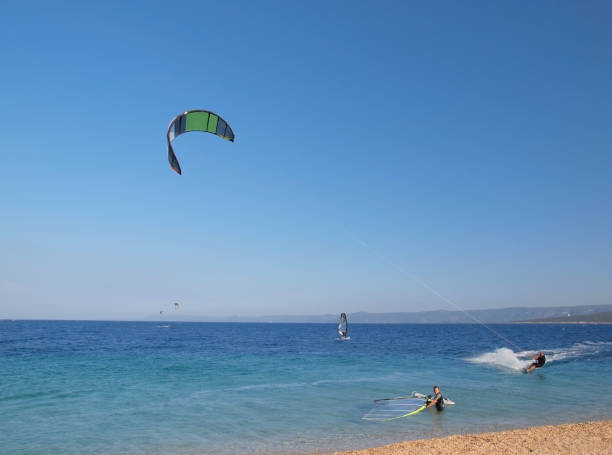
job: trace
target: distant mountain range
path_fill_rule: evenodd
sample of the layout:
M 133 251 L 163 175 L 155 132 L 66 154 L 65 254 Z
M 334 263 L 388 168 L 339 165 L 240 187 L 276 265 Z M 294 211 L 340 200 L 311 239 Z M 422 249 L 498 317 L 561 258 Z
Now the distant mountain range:
M 548 307 L 515 307 L 496 309 L 457 311 L 450 311 L 440 310 L 436 311 L 380 313 L 358 312 L 353 313 L 347 312 L 349 323 L 476 323 L 475 319 L 487 323 L 505 323 L 522 321 L 541 320 L 555 318 L 571 318 L 575 316 L 587 316 L 607 312 L 612 312 L 612 304 L 604 305 L 566 306 Z M 204 318 L 173 313 L 171 319 L 179 321 L 241 322 L 280 323 L 334 323 L 338 321 L 339 314 L 309 315 L 275 315 L 255 317 L 246 317 L 234 316 L 223 318 Z
M 524 321 L 522 322 L 535 323 L 612 323 L 612 314 L 611 310 L 606 312 L 603 312 L 591 314 L 574 315 L 552 318 L 533 319 L 533 320 Z

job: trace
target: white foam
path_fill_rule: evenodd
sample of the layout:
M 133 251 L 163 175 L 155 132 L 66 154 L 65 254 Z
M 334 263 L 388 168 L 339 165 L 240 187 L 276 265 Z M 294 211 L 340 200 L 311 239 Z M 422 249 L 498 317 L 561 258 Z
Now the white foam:
M 529 365 L 530 361 L 519 358 L 519 355 L 508 348 L 500 348 L 491 352 L 487 352 L 472 358 L 467 359 L 468 362 L 479 364 L 484 364 L 507 368 L 514 370 L 520 370 Z
M 603 342 L 583 341 L 585 342 L 576 343 L 570 347 L 545 349 L 543 350 L 546 354 L 547 362 L 552 362 L 566 360 L 570 360 L 581 357 L 590 356 L 594 356 L 600 353 L 612 350 L 612 342 Z M 538 353 L 538 351 L 525 351 L 518 353 L 519 356 L 530 357 Z

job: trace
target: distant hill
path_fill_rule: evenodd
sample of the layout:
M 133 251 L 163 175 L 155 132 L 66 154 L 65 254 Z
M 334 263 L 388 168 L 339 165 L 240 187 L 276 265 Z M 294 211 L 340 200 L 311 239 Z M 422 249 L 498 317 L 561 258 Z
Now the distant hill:
M 535 319 L 524 321 L 520 321 L 527 323 L 612 323 L 612 311 L 605 312 L 597 313 L 593 314 L 573 315 L 563 317 L 549 318 Z
M 581 316 L 585 317 L 606 312 L 612 312 L 612 305 L 602 305 L 567 306 L 551 307 L 514 307 L 497 309 L 469 310 L 465 313 L 460 311 L 443 311 L 405 312 L 383 313 L 355 312 L 346 311 L 350 323 L 475 323 L 474 318 L 485 323 L 507 323 L 519 321 L 548 320 L 552 318 L 567 318 L 568 313 L 574 316 Z M 335 323 L 338 319 L 339 314 L 309 315 L 274 315 L 255 317 L 246 317 L 234 316 L 222 318 L 208 318 L 176 313 L 172 313 L 172 319 L 179 321 L 241 322 L 278 323 Z

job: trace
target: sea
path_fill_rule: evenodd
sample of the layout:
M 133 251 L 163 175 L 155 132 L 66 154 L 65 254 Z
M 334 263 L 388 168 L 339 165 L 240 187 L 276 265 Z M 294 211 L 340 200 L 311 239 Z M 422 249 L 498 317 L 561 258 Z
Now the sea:
M 612 418 L 612 325 L 514 324 L 499 325 L 379 324 L 351 324 L 348 341 L 340 341 L 335 324 L 315 324 L 57 321 L 0 321 L 0 453 L 5 454 L 196 455 L 205 454 L 273 454 L 312 453 L 365 448 L 399 441 L 531 426 Z M 435 384 L 457 404 L 441 412 L 429 409 L 409 417 L 387 422 L 364 421 L 361 417 L 375 405 L 372 400 L 419 393 L 429 394 Z M 545 367 L 526 375 L 521 370 L 537 350 L 544 350 L 548 360 Z

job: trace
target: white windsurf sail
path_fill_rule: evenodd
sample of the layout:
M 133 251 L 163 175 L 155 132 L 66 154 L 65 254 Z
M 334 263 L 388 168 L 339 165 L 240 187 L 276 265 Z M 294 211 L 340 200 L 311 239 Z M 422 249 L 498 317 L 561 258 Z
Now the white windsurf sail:
M 338 327 L 338 333 L 344 338 L 348 337 L 348 323 L 347 318 L 345 313 L 341 313 L 339 322 Z
M 362 420 L 377 421 L 388 421 L 402 418 L 417 414 L 426 408 L 426 400 L 421 398 L 407 397 L 397 397 L 393 398 L 390 398 L 375 400 L 375 406 L 362 417 Z

